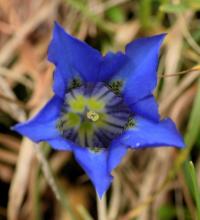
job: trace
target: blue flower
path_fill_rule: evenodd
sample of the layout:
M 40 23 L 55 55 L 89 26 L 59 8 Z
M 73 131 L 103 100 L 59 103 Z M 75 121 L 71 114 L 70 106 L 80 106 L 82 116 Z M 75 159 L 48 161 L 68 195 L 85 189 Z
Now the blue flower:
M 55 23 L 53 34 L 53 38 L 50 44 L 48 52 L 48 58 L 55 66 L 53 90 L 54 95 L 39 113 L 35 117 L 28 121 L 23 123 L 17 124 L 13 129 L 21 134 L 26 136 L 35 142 L 46 141 L 56 150 L 64 150 L 73 152 L 77 161 L 85 171 L 91 180 L 100 198 L 111 184 L 112 178 L 111 172 L 119 163 L 129 148 L 138 148 L 162 146 L 170 146 L 183 147 L 184 143 L 182 138 L 176 129 L 175 124 L 168 118 L 161 121 L 157 104 L 152 93 L 156 86 L 157 82 L 157 78 L 156 74 L 157 70 L 160 46 L 166 34 L 155 35 L 151 37 L 138 39 L 128 44 L 125 49 L 125 53 L 119 52 L 115 53 L 109 52 L 103 57 L 99 51 L 95 50 L 85 43 L 69 35 L 59 24 Z

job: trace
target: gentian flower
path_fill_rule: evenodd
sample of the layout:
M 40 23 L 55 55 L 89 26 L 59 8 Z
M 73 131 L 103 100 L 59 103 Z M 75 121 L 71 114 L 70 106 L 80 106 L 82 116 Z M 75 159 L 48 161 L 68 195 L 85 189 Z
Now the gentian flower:
M 128 149 L 162 146 L 170 146 L 183 147 L 184 143 L 182 138 L 178 132 L 174 123 L 168 118 L 161 120 L 158 110 L 158 106 L 152 93 L 157 83 L 157 78 L 156 74 L 157 70 L 159 55 L 159 50 L 165 34 L 156 35 L 151 37 L 137 39 L 127 45 L 124 52 L 109 52 L 103 57 L 100 52 L 65 32 L 63 28 L 57 23 L 55 23 L 52 40 L 49 46 L 48 54 L 48 58 L 55 66 L 53 89 L 54 95 L 44 107 L 36 116 L 24 123 L 18 124 L 12 128 L 21 134 L 26 136 L 35 142 L 39 142 L 43 141 L 48 142 L 53 149 L 73 152 L 77 161 L 88 175 L 92 182 L 100 198 L 111 184 L 113 178 L 111 174 L 112 170 L 118 165 Z

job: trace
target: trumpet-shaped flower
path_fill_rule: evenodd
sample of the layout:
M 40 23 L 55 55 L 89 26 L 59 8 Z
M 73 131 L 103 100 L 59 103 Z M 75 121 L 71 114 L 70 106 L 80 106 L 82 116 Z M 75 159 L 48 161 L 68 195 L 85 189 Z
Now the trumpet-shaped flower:
M 156 86 L 157 82 L 157 70 L 160 46 L 166 34 L 157 35 L 150 37 L 137 39 L 127 45 L 124 52 L 109 52 L 104 56 L 90 46 L 66 33 L 60 25 L 55 23 L 52 40 L 49 46 L 48 54 L 48 58 L 55 66 L 53 89 L 54 95 L 38 114 L 27 122 L 18 124 L 12 128 L 35 142 L 39 142 L 43 141 L 48 142 L 51 147 L 57 150 L 72 151 L 77 161 L 88 175 L 92 182 L 100 198 L 111 184 L 113 178 L 111 172 L 119 163 L 129 148 L 138 148 L 162 146 L 170 146 L 183 147 L 184 143 L 182 138 L 176 129 L 175 124 L 168 118 L 161 121 L 157 104 L 152 93 Z

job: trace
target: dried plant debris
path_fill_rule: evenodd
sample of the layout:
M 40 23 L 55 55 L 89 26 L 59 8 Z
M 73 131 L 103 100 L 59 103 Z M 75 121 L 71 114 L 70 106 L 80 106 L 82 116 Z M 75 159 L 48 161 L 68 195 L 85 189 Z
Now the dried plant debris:
M 82 40 L 101 52 L 108 59 L 112 60 L 113 55 L 110 51 L 122 51 L 124 56 L 128 48 L 124 49 L 125 45 L 137 38 L 167 33 L 164 43 L 159 54 L 158 81 L 154 94 L 158 102 L 161 118 L 171 117 L 184 137 L 186 146 L 183 150 L 168 148 L 141 149 L 128 152 L 119 165 L 112 173 L 114 180 L 107 194 L 107 220 L 113 220 L 188 219 L 197 220 L 200 215 L 199 191 L 200 183 L 199 167 L 200 155 L 200 69 L 199 58 L 200 50 L 199 13 L 200 5 L 195 0 L 187 1 L 167 1 L 95 0 L 24 0 L 6 1 L 0 0 L 0 195 L 0 219 L 5 220 L 40 220 L 44 219 L 53 220 L 82 220 L 97 219 L 96 197 L 94 189 L 87 176 L 79 165 L 71 152 L 53 150 L 46 142 L 38 145 L 16 133 L 11 129 L 15 124 L 24 122 L 36 114 L 53 95 L 52 87 L 57 69 L 47 60 L 48 46 L 52 38 L 52 33 L 55 21 L 59 22 L 69 34 Z M 120 99 L 125 85 L 120 77 L 112 80 L 101 80 L 101 86 L 112 95 Z M 82 90 L 85 94 L 91 87 L 83 83 L 85 79 L 79 78 L 79 70 L 69 67 L 74 76 L 72 80 L 64 83 L 69 84 L 69 91 L 63 91 L 68 94 Z M 64 136 L 74 140 L 72 128 L 70 135 L 66 130 L 69 126 L 69 115 L 61 114 L 59 124 Z M 120 133 L 138 127 L 137 120 L 130 120 L 138 114 L 132 101 L 133 117 L 128 117 Z M 95 124 L 102 115 L 93 110 L 86 112 L 86 117 Z M 91 145 L 87 150 L 96 155 L 101 153 L 103 149 Z M 111 74 L 117 62 L 109 63 L 103 74 Z M 138 63 L 133 63 L 132 67 L 126 66 L 128 72 L 126 78 L 130 79 L 131 72 Z M 145 62 L 151 54 L 148 49 L 141 59 Z M 146 104 L 142 108 L 147 114 L 153 110 Z M 58 78 L 58 88 L 62 88 L 62 82 L 66 79 Z M 133 96 L 137 82 L 129 91 Z M 144 89 L 148 87 L 149 81 L 143 80 Z M 93 64 L 93 56 L 88 65 L 88 71 Z M 103 139 L 104 151 L 107 142 Z M 138 71 L 143 70 L 142 65 Z M 96 168 L 97 172 L 102 170 Z M 33 133 L 38 131 L 33 129 Z

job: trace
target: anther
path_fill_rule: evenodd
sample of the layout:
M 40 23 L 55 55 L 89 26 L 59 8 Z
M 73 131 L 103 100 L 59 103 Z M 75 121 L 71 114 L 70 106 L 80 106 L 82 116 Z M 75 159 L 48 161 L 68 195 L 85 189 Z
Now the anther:
M 87 114 L 87 118 L 95 122 L 96 121 L 99 119 L 99 114 L 93 111 L 88 111 Z

